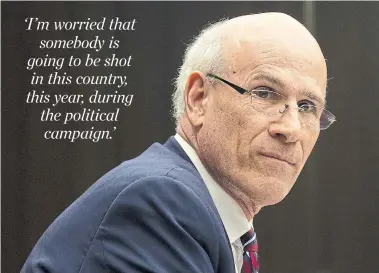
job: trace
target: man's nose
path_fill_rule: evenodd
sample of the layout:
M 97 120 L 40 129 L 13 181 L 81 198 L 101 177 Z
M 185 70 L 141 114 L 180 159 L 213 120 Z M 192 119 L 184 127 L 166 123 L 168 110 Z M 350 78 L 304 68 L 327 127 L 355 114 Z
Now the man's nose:
M 300 115 L 297 108 L 287 107 L 281 112 L 281 116 L 276 120 L 272 122 L 269 126 L 269 134 L 273 137 L 277 138 L 281 138 L 284 142 L 288 143 L 295 142 L 299 140 L 302 127 L 300 119 Z

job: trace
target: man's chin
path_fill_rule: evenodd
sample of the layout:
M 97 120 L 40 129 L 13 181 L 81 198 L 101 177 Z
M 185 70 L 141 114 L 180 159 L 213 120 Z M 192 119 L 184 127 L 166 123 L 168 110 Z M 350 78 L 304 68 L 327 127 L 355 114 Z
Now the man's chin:
M 262 207 L 272 205 L 274 205 L 280 202 L 287 196 L 291 189 L 293 185 L 287 182 L 278 179 L 272 178 L 267 180 L 259 187 L 259 192 L 254 194 L 253 198 L 257 199 L 258 203 L 260 203 Z

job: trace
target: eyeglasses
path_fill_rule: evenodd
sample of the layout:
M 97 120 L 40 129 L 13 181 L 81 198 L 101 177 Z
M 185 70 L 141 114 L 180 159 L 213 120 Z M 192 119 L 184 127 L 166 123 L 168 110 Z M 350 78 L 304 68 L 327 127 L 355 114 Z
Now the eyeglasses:
M 285 113 L 290 106 L 287 102 L 288 98 L 281 94 L 274 91 L 263 88 L 254 89 L 249 91 L 217 76 L 210 73 L 207 76 L 217 79 L 228 85 L 241 94 L 249 94 L 251 98 L 251 106 L 259 112 L 269 116 L 282 115 Z M 293 107 L 298 109 L 300 123 L 305 128 L 318 131 L 321 130 L 326 130 L 330 125 L 336 121 L 336 117 L 323 107 L 314 105 L 314 102 L 307 100 L 298 102 L 298 107 Z

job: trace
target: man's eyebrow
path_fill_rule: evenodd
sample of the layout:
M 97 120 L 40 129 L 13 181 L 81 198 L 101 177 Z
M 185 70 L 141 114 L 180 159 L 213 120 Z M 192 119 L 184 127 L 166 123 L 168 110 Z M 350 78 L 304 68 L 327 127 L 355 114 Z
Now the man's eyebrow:
M 287 88 L 286 87 L 286 85 L 279 79 L 271 75 L 264 73 L 257 73 L 253 78 L 253 80 L 264 80 L 278 86 L 283 89 Z
M 264 73 L 257 73 L 253 78 L 253 80 L 264 80 L 274 85 L 278 86 L 282 89 L 286 89 L 286 85 L 279 79 L 274 76 Z M 323 99 L 318 96 L 312 92 L 307 90 L 302 90 L 304 91 L 300 91 L 300 94 L 312 100 L 316 101 L 320 104 L 324 106 L 326 104 L 326 100 Z
M 320 97 L 316 95 L 312 92 L 306 90 L 304 91 L 300 91 L 300 94 L 309 98 L 312 100 L 316 101 L 322 105 L 323 106 L 327 105 L 326 104 L 326 100 L 321 99 Z

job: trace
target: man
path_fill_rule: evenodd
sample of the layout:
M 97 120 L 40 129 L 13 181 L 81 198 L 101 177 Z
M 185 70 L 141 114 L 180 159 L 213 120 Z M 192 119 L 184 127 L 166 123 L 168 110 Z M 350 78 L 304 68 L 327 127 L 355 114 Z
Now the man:
M 140 156 L 122 164 L 104 176 L 58 217 L 41 238 L 22 269 L 22 273 L 53 272 L 65 273 L 84 272 L 94 273 L 101 272 L 200 272 L 204 273 L 259 272 L 257 238 L 252 226 L 253 219 L 262 207 L 279 203 L 290 191 L 314 146 L 320 131 L 331 125 L 336 118 L 324 109 L 327 75 L 325 60 L 317 42 L 301 24 L 288 15 L 277 13 L 266 13 L 239 17 L 217 23 L 204 30 L 188 48 L 177 81 L 177 86 L 173 99 L 178 132 L 163 145 L 154 144 Z

